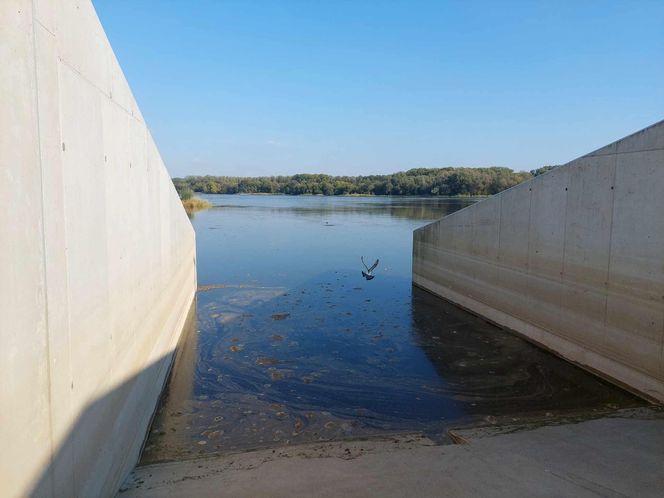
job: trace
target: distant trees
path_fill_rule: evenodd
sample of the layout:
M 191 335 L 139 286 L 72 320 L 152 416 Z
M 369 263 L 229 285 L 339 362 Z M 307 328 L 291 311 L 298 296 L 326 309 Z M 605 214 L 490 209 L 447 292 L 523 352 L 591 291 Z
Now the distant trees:
M 193 197 L 194 193 L 193 191 L 186 183 L 178 184 L 174 182 L 176 189 L 177 192 L 181 200 L 185 201 L 190 199 Z
M 196 192 L 230 194 L 243 193 L 285 194 L 292 195 L 312 194 L 325 195 L 404 195 L 465 196 L 492 195 L 531 178 L 554 167 L 546 166 L 530 172 L 516 172 L 511 169 L 502 167 L 472 168 L 419 168 L 387 175 L 351 176 L 333 176 L 321 174 L 300 174 L 289 176 L 250 177 L 206 176 L 188 176 L 184 178 L 174 178 L 173 182 L 181 196 L 191 190 Z
M 547 165 L 530 171 L 530 174 L 534 177 L 548 172 L 560 166 L 558 165 Z

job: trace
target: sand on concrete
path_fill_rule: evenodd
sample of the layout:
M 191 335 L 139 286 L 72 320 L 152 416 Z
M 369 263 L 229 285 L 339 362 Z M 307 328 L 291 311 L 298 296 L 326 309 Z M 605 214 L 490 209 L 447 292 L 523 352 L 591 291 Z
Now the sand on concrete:
M 336 496 L 353 497 L 370 496 L 393 497 L 418 496 L 479 496 L 502 497 L 529 496 L 553 497 L 616 496 L 661 497 L 664 492 L 664 414 L 660 411 L 642 410 L 636 414 L 599 419 L 573 424 L 542 427 L 530 430 L 471 429 L 454 432 L 466 444 L 438 445 L 422 435 L 401 435 L 383 439 L 315 444 L 256 451 L 218 457 L 151 465 L 137 468 L 126 482 L 118 496 L 122 498 L 147 498 L 185 496 L 208 497 L 230 496 L 237 497 Z

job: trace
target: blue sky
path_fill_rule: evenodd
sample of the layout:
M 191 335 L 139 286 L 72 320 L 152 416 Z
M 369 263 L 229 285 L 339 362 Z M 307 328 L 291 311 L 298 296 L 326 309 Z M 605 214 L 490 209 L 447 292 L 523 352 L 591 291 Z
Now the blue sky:
M 316 1 L 92 0 L 171 174 L 268 175 L 319 172 L 334 174 L 380 174 L 420 167 L 499 165 L 525 171 L 546 164 L 563 163 L 664 118 L 664 1 L 372 1 Z

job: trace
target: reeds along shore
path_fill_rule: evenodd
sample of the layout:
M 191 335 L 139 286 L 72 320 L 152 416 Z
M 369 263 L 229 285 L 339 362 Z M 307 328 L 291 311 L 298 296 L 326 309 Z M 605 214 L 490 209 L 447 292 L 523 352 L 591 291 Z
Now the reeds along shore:
M 183 206 L 188 213 L 192 213 L 198 211 L 210 208 L 213 205 L 208 201 L 197 197 L 193 197 L 182 201 Z

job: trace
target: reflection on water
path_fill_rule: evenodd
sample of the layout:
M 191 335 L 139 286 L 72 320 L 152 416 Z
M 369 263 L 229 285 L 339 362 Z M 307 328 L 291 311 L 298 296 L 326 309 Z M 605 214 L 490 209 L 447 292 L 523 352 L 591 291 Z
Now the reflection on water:
M 215 205 L 216 208 L 229 210 L 234 209 L 241 209 L 249 207 L 256 211 L 262 211 L 266 214 L 312 216 L 346 215 L 359 214 L 363 216 L 377 216 L 415 220 L 433 220 L 455 211 L 464 206 L 474 202 L 479 199 L 441 198 L 432 198 L 423 202 L 421 198 L 394 198 L 348 197 L 333 197 L 325 198 L 304 196 L 293 202 L 293 198 L 287 197 L 276 198 L 281 201 L 268 204 L 248 205 L 240 202 L 232 203 L 225 203 L 226 199 Z M 241 201 L 247 198 L 254 199 L 249 196 L 240 196 Z M 271 196 L 267 198 L 271 201 L 275 198 Z M 259 200 L 267 199 L 264 197 Z
M 207 196 L 218 208 L 196 215 L 193 221 L 197 234 L 200 290 L 197 297 L 197 322 L 181 348 L 167 392 L 162 401 L 142 458 L 143 463 L 242 449 L 362 436 L 395 431 L 419 431 L 438 435 L 448 426 L 482 418 L 528 416 L 640 404 L 636 399 L 510 334 L 503 331 L 410 285 L 411 229 L 468 204 L 472 200 L 332 198 L 252 196 Z M 376 279 L 367 282 L 361 277 L 359 257 L 381 258 Z

